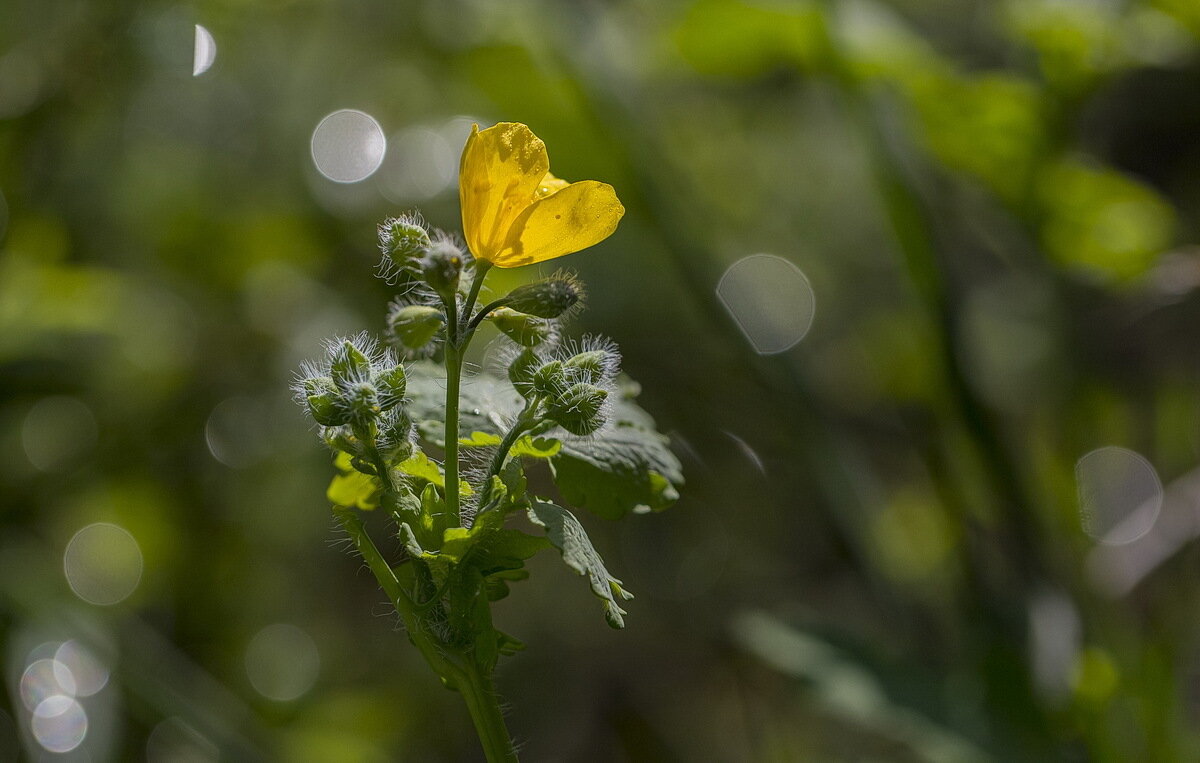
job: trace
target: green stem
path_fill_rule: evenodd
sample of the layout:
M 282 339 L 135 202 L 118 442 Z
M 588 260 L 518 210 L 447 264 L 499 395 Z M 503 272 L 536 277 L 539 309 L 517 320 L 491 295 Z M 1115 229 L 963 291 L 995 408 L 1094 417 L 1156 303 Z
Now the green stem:
M 334 507 L 333 514 L 348 535 L 400 615 L 404 622 L 410 638 L 431 666 L 441 675 L 445 675 L 448 664 L 436 645 L 422 626 L 413 603 L 403 588 L 392 569 L 379 551 L 354 510 L 342 507 Z
M 457 525 L 461 526 L 461 507 L 459 477 L 459 403 L 463 357 L 471 338 L 471 332 L 459 333 L 460 317 L 457 301 L 452 298 L 445 300 L 448 339 L 445 349 L 447 381 L 446 389 L 445 452 L 446 501 L 448 510 L 456 519 Z M 468 320 L 476 302 L 491 263 L 481 261 L 476 264 L 475 274 L 462 310 L 462 320 Z
M 447 376 L 445 409 L 446 413 L 444 434 L 445 444 L 445 490 L 447 509 L 456 520 L 457 524 L 461 527 L 459 487 L 459 403 L 462 359 L 459 348 L 448 342 L 445 349 L 446 372 Z M 457 321 L 451 317 L 449 327 L 453 336 Z M 452 309 L 449 315 L 453 315 Z
M 510 763 L 518 760 L 501 712 L 495 687 L 490 675 L 484 673 L 469 657 L 463 656 L 455 660 L 436 643 L 423 626 L 417 607 L 407 594 L 354 511 L 343 507 L 335 507 L 332 512 L 352 541 L 403 620 L 409 637 L 433 669 L 461 693 L 466 703 L 489 763 Z
M 519 437 L 528 430 L 533 422 L 532 412 L 537 408 L 535 401 L 531 399 L 526 404 L 514 425 L 505 435 L 493 460 L 489 474 L 489 478 L 500 473 L 508 453 Z
M 494 683 L 491 678 L 471 661 L 464 668 L 460 669 L 458 687 L 466 703 L 485 753 L 488 763 L 515 763 L 518 759 L 501 711 Z
M 481 322 L 494 310 L 505 305 L 509 299 L 506 296 L 493 301 L 482 308 L 479 311 L 470 321 L 464 332 L 465 337 L 470 337 Z
M 463 309 L 463 321 L 471 321 L 471 313 L 476 303 L 483 283 L 487 274 L 492 266 L 489 262 L 477 260 L 475 266 L 475 274 L 465 303 Z M 475 323 L 472 321 L 469 326 L 474 327 Z M 469 327 L 467 333 L 469 336 Z M 466 336 L 463 337 L 465 342 Z

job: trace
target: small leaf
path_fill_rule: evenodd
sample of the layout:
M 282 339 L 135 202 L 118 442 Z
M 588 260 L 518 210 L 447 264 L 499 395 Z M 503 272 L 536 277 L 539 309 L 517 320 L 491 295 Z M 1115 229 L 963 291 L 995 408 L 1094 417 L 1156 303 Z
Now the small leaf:
M 527 435 L 520 438 L 515 442 L 510 451 L 511 456 L 526 456 L 539 459 L 548 459 L 558 454 L 562 447 L 561 441 L 552 437 L 535 437 Z
M 499 631 L 495 631 L 498 637 L 498 650 L 501 655 L 511 655 L 526 648 L 525 644 L 519 640 L 509 635 Z
M 605 617 L 611 627 L 624 628 L 623 611 L 618 603 L 618 599 L 625 600 L 632 599 L 633 595 L 623 589 L 620 581 L 610 575 L 582 525 L 568 510 L 551 503 L 534 500 L 528 512 L 531 521 L 544 528 L 551 543 L 561 551 L 564 562 L 582 576 L 587 577 L 593 593 L 604 602 Z
M 469 437 L 459 439 L 460 445 L 466 447 L 480 447 L 497 446 L 501 444 L 502 440 L 501 436 L 485 432 L 477 431 L 472 433 Z
M 356 471 L 334 476 L 327 490 L 327 499 L 336 505 L 342 507 L 369 510 L 376 508 L 380 498 L 381 486 L 376 478 Z
M 398 470 L 408 475 L 428 482 L 443 488 L 445 487 L 445 478 L 441 468 L 426 455 L 423 451 L 417 450 L 409 458 L 397 465 Z M 466 481 L 460 479 L 460 494 L 465 496 L 473 493 L 472 489 Z

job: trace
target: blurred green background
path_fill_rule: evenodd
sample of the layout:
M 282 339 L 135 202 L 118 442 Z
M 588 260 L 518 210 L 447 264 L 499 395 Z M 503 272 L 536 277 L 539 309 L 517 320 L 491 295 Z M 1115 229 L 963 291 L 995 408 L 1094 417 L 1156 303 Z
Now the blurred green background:
M 436 0 L 386 3 L 202 0 L 191 3 L 6 0 L 0 7 L 0 723 L 0 760 L 477 761 L 479 748 L 459 697 L 442 689 L 401 633 L 380 592 L 334 531 L 324 494 L 332 466 L 286 389 L 295 368 L 331 333 L 381 329 L 389 288 L 374 277 L 376 223 L 416 207 L 435 225 L 457 230 L 456 160 L 470 122 L 525 121 L 547 142 L 556 175 L 612 182 L 629 211 L 614 237 L 564 261 L 590 285 L 591 308 L 571 329 L 611 334 L 643 389 L 642 403 L 673 438 L 689 481 L 676 508 L 618 523 L 583 517 L 609 567 L 636 592 L 625 632 L 606 629 L 585 589 L 549 555 L 498 609 L 499 626 L 530 645 L 497 675 L 526 761 L 1183 761 L 1200 759 L 1200 400 L 1200 6 L 1193 0 L 846 0 L 841 2 Z M 368 113 L 388 140 L 380 168 L 360 183 L 335 183 L 318 172 L 310 148 L 321 118 L 343 108 Z M 375 147 L 333 142 L 335 160 Z

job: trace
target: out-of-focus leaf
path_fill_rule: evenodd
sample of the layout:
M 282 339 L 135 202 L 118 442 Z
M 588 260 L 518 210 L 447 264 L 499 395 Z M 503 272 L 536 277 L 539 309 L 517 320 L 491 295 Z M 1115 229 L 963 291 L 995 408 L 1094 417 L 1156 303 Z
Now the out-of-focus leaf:
M 919 117 L 924 137 L 934 155 L 949 167 L 973 176 L 1007 202 L 1016 204 L 1021 201 L 1028 188 L 1045 142 L 1042 110 L 1039 93 L 1032 83 L 1007 75 L 967 77 L 943 73 L 932 73 L 909 80 L 907 90 Z
M 684 60 L 700 74 L 734 77 L 750 77 L 764 74 L 781 67 L 809 69 L 817 66 L 825 56 L 824 14 L 819 5 L 812 2 L 786 3 L 751 3 L 734 0 L 702 0 L 693 4 L 674 31 L 672 38 Z
M 882 681 L 866 667 L 857 663 L 834 646 L 813 635 L 793 628 L 765 613 L 749 612 L 737 617 L 733 625 L 735 639 L 749 652 L 782 673 L 807 682 L 815 696 L 833 713 L 850 722 L 906 745 L 922 760 L 944 763 L 971 763 L 992 760 L 991 756 L 964 736 L 941 726 L 914 710 L 892 701 Z
M 1060 264 L 1084 271 L 1105 282 L 1127 281 L 1143 274 L 1152 266 L 1162 251 L 1171 245 L 1176 223 L 1174 209 L 1154 189 L 1125 175 L 1073 159 L 1067 159 L 1045 168 L 1038 180 L 1038 196 L 1045 212 L 1041 235 L 1049 256 Z

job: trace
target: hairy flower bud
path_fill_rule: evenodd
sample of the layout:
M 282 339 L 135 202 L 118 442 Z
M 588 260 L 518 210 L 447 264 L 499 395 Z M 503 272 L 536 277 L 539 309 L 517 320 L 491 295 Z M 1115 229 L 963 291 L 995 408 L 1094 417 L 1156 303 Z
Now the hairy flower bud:
M 584 294 L 582 284 L 573 276 L 565 274 L 557 274 L 546 279 L 519 287 L 511 292 L 505 300 L 506 305 L 515 311 L 543 318 L 557 318 L 567 313 L 579 304 Z
M 547 340 L 553 333 L 553 328 L 547 319 L 519 312 L 506 307 L 501 307 L 492 311 L 487 318 L 503 333 L 518 344 L 527 347 L 533 347 Z
M 396 268 L 408 269 L 430 244 L 430 237 L 419 216 L 415 214 L 407 214 L 400 217 L 387 219 L 379 228 L 380 249 Z
M 343 426 L 328 428 L 323 435 L 327 445 L 335 450 L 342 451 L 352 455 L 361 455 L 362 451 L 362 443 L 354 436 L 349 427 Z
M 362 423 L 368 422 L 378 416 L 381 411 L 381 406 L 377 390 L 370 382 L 357 382 L 345 389 L 345 396 L 347 405 L 350 411 L 351 420 Z
M 544 397 L 552 397 L 557 395 L 567 386 L 562 361 L 553 360 L 540 366 L 532 375 L 531 384 L 533 392 Z
M 616 363 L 613 353 L 603 350 L 594 350 L 578 353 L 565 361 L 564 366 L 573 377 L 591 384 L 598 384 L 604 380 Z
M 391 462 L 397 462 L 402 461 L 410 456 L 413 450 L 412 436 L 413 432 L 413 423 L 410 417 L 401 409 L 395 409 L 381 422 L 377 446 L 385 460 Z
M 345 340 L 332 354 L 330 365 L 330 375 L 334 383 L 344 391 L 355 384 L 370 379 L 371 363 L 367 356 L 350 340 Z
M 431 306 L 423 305 L 406 305 L 394 310 L 388 317 L 389 330 L 397 342 L 406 349 L 415 351 L 425 348 L 441 329 L 444 323 L 444 317 L 441 311 Z
M 457 288 L 460 275 L 464 266 L 465 257 L 458 245 L 448 238 L 441 238 L 431 243 L 417 262 L 425 281 L 436 292 L 445 299 L 451 299 Z
M 382 410 L 387 411 L 403 402 L 407 386 L 407 378 L 405 370 L 400 364 L 390 369 L 379 372 L 375 375 L 373 382 L 378 394 L 379 405 Z
M 605 405 L 608 395 L 607 391 L 590 384 L 578 383 L 571 386 L 560 395 L 553 399 L 547 410 L 547 417 L 572 434 L 583 436 L 591 434 L 605 424 Z
M 324 392 L 307 396 L 306 400 L 308 409 L 314 420 L 324 426 L 339 426 L 348 422 L 350 418 L 350 411 L 338 394 L 331 392 Z
M 533 392 L 533 386 L 532 382 L 534 374 L 541 364 L 541 358 L 531 349 L 525 349 L 511 362 L 508 368 L 508 376 L 513 386 L 523 397 L 528 398 Z

